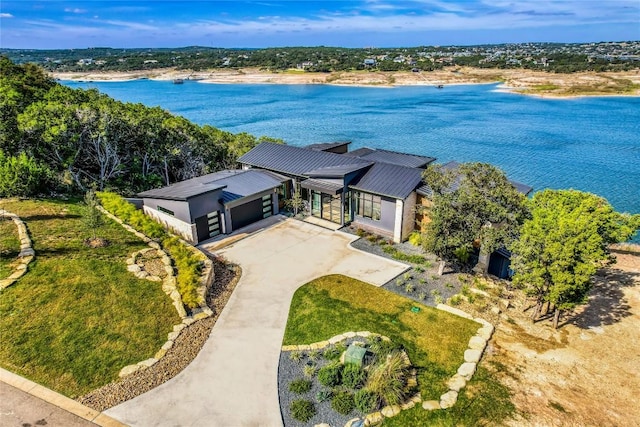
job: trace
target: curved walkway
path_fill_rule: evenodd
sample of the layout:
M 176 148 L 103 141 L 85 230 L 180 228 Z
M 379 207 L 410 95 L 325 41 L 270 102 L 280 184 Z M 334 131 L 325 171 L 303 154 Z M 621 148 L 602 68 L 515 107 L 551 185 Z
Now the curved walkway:
M 234 292 L 213 329 L 211 335 L 194 361 L 181 373 L 156 389 L 108 410 L 106 414 L 132 426 L 278 426 L 282 424 L 278 399 L 277 371 L 282 341 L 291 299 L 296 289 L 315 278 L 329 274 L 343 274 L 380 286 L 408 268 L 403 264 L 358 251 L 348 245 L 357 237 L 289 219 L 224 248 L 216 253 L 241 266 L 243 274 Z

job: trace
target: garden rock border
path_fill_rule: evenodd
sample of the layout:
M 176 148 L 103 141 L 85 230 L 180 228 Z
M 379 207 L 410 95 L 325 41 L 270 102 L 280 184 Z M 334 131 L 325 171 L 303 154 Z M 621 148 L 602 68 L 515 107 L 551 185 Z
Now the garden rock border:
M 18 215 L 7 211 L 3 209 L 4 210 L 0 210 L 0 216 L 11 218 L 16 226 L 18 231 L 18 237 L 20 241 L 20 251 L 18 255 L 18 263 L 13 272 L 8 278 L 0 280 L 0 290 L 7 288 L 13 284 L 27 272 L 28 265 L 32 262 L 35 257 L 35 252 L 32 246 L 32 242 L 28 234 L 28 231 L 25 223 L 20 219 Z
M 122 378 L 154 365 L 173 347 L 175 341 L 183 329 L 199 320 L 212 316 L 213 312 L 206 304 L 205 294 L 214 277 L 213 263 L 210 259 L 196 248 L 186 242 L 182 241 L 189 250 L 195 253 L 204 255 L 204 265 L 200 280 L 200 284 L 197 291 L 201 302 L 199 307 L 191 310 L 191 315 L 187 313 L 179 293 L 176 287 L 176 277 L 171 258 L 161 247 L 159 243 L 125 223 L 119 218 L 109 212 L 101 206 L 97 206 L 99 211 L 145 242 L 150 248 L 135 252 L 127 259 L 127 269 L 138 277 L 157 282 L 162 281 L 162 289 L 172 300 L 182 322 L 173 326 L 173 330 L 167 334 L 167 340 L 155 354 L 152 358 L 147 359 L 136 364 L 126 366 L 120 370 L 118 377 Z M 164 279 L 146 274 L 136 262 L 137 255 L 154 249 L 160 256 L 165 267 L 167 275 Z
M 471 379 L 475 371 L 489 340 L 494 332 L 494 326 L 487 321 L 481 318 L 475 318 L 469 314 L 459 309 L 443 304 L 438 304 L 436 308 L 454 315 L 474 321 L 481 324 L 475 335 L 470 338 L 468 348 L 464 353 L 464 361 L 460 366 L 455 374 L 447 381 L 448 391 L 440 396 L 440 401 L 432 400 L 423 402 L 422 406 L 425 410 L 448 409 L 456 404 L 460 390 L 462 390 Z
M 412 408 L 418 403 L 422 401 L 420 392 L 409 398 L 401 405 L 392 405 L 386 406 L 378 411 L 365 415 L 364 419 L 360 418 L 355 418 L 348 421 L 344 427 L 351 427 L 359 422 L 364 422 L 360 425 L 369 426 L 377 425 L 386 418 L 391 418 L 399 414 L 402 410 L 406 410 Z M 390 338 L 379 334 L 367 331 L 360 331 L 356 332 L 350 331 L 334 336 L 327 340 L 306 345 L 286 345 L 281 347 L 282 351 L 301 351 L 320 350 L 327 347 L 352 338 L 361 337 L 365 338 L 374 336 L 379 338 L 384 341 L 391 341 Z M 417 370 L 413 367 L 410 372 L 410 376 L 408 380 L 408 385 L 413 387 L 417 385 Z M 411 366 L 411 362 L 406 352 L 402 351 L 404 366 Z M 315 426 L 317 427 L 323 424 Z

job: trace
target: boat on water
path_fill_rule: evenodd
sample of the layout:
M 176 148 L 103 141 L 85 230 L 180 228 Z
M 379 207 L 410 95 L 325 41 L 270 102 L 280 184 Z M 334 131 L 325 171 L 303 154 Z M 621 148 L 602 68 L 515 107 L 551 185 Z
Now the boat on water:
M 439 89 L 443 89 L 444 87 L 444 85 L 440 84 L 439 83 L 436 87 Z
M 174 79 L 173 82 L 175 84 L 183 84 L 184 82 L 184 80 L 179 78 L 178 79 Z

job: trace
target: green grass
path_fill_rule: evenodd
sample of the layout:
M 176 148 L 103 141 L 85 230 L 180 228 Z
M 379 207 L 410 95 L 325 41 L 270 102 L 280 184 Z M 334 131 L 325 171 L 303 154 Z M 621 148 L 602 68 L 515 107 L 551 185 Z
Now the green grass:
M 10 219 L 4 219 L 0 218 L 0 279 L 8 277 L 13 271 L 11 264 L 15 261 L 20 251 L 20 243 L 18 236 L 17 228 L 14 222 Z
M 299 288 L 293 298 L 284 339 L 284 345 L 307 344 L 324 340 L 344 332 L 366 330 L 384 335 L 404 346 L 414 366 L 418 367 L 418 382 L 424 399 L 435 399 L 446 390 L 445 381 L 454 374 L 463 361 L 463 354 L 470 338 L 480 327 L 477 323 L 419 304 L 399 295 L 354 279 L 339 275 L 330 275 L 315 280 Z M 418 313 L 410 312 L 413 306 L 421 307 Z
M 499 426 L 514 415 L 516 411 L 514 404 L 510 401 L 510 392 L 499 380 L 500 367 L 494 366 L 485 367 L 481 364 L 472 379 L 462 391 L 456 404 L 451 408 L 444 410 L 426 411 L 419 404 L 410 410 L 402 411 L 395 417 L 385 419 L 382 425 L 386 427 L 429 426 L 445 427 L 454 426 Z
M 97 235 L 108 239 L 111 243 L 108 247 L 92 249 L 85 246 L 82 240 L 92 236 L 92 231 L 85 228 L 82 218 L 84 207 L 76 202 L 28 200 L 2 203 L 4 208 L 18 214 L 27 223 L 37 255 L 27 274 L 0 294 L 0 329 L 2 333 L 2 345 L 0 349 L 0 365 L 8 369 L 73 398 L 84 394 L 117 378 L 117 374 L 122 367 L 152 357 L 166 339 L 166 335 L 179 320 L 170 300 L 162 291 L 159 283 L 138 279 L 126 270 L 125 260 L 131 252 L 147 247 L 143 242 L 114 222 L 105 217 L 105 225 L 98 230 Z

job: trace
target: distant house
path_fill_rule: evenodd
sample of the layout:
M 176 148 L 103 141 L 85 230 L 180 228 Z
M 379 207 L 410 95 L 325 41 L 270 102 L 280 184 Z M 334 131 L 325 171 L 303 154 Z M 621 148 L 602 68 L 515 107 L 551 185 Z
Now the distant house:
M 364 66 L 368 67 L 372 67 L 376 66 L 377 62 L 376 59 L 370 58 L 366 58 L 363 62 Z

